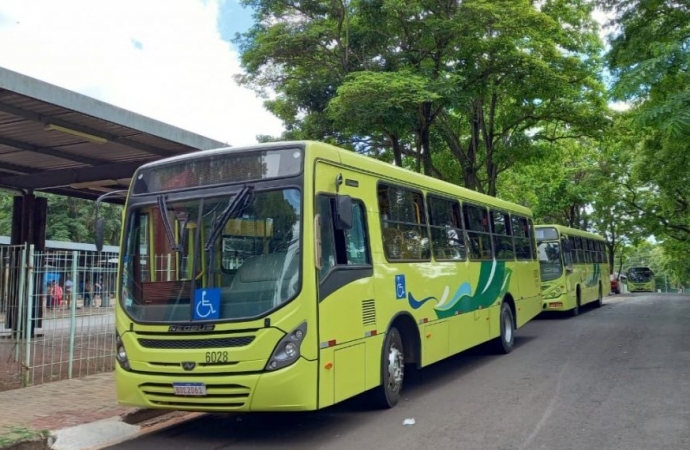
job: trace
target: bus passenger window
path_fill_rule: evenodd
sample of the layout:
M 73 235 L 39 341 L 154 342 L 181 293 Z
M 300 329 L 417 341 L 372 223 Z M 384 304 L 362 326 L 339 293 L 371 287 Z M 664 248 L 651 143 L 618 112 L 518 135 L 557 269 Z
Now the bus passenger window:
M 382 235 L 385 257 L 390 261 L 428 260 L 430 256 L 429 239 L 422 193 L 398 187 L 380 185 L 378 191 L 380 220 L 382 225 Z
M 492 243 L 489 225 L 489 218 L 486 208 L 465 203 L 463 206 L 465 222 L 465 227 L 467 231 L 470 259 L 477 260 L 489 260 L 493 258 L 493 252 Z
M 585 253 L 583 249 L 582 248 L 582 238 L 576 237 L 575 240 L 575 253 L 576 255 L 575 262 L 580 263 L 584 263 L 585 261 Z
M 515 256 L 514 244 L 511 235 L 510 219 L 507 213 L 496 211 L 491 211 L 492 227 L 494 245 L 496 258 L 500 260 L 513 260 Z
M 532 258 L 530 230 L 527 218 L 515 215 L 512 215 L 511 219 L 512 221 L 512 230 L 516 256 L 516 260 L 531 260 Z
M 464 235 L 461 222 L 460 207 L 457 201 L 431 196 L 427 196 L 431 236 L 433 255 L 436 260 L 465 260 L 466 256 L 466 249 Z

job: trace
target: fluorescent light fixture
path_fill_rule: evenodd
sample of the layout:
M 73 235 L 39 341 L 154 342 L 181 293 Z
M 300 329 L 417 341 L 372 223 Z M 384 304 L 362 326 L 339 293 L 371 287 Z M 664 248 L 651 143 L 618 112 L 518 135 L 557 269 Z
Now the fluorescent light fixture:
M 104 144 L 108 142 L 107 139 L 96 136 L 83 132 L 79 131 L 53 124 L 49 124 L 45 126 L 45 131 L 58 131 L 88 140 L 94 143 L 100 144 Z
M 101 180 L 85 182 L 75 183 L 70 184 L 69 186 L 74 189 L 97 188 L 105 188 L 106 186 L 110 186 L 117 185 L 117 181 L 110 179 L 104 179 L 106 180 Z

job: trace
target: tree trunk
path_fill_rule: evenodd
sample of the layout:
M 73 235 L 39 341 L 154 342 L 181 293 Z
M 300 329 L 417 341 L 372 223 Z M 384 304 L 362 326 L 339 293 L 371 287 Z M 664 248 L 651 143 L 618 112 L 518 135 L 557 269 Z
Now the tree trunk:
M 394 159 L 394 164 L 398 167 L 402 167 L 402 150 L 399 139 L 398 135 L 390 134 L 389 137 L 391 141 Z

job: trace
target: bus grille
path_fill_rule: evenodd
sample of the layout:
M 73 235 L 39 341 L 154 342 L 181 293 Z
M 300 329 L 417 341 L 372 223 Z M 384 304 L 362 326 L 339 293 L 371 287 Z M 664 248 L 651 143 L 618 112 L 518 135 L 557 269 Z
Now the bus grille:
M 143 338 L 137 339 L 140 345 L 147 348 L 166 349 L 194 349 L 217 348 L 240 347 L 248 345 L 256 338 L 253 336 L 243 336 L 241 337 L 213 338 L 205 339 L 174 340 L 172 339 L 149 339 Z
M 237 384 L 226 384 L 222 383 L 210 384 L 206 384 L 207 395 L 198 397 L 190 396 L 178 396 L 174 394 L 174 390 L 171 383 L 145 383 L 138 386 L 140 391 L 148 401 L 155 405 L 163 407 L 175 407 L 183 409 L 216 409 L 220 410 L 237 409 L 242 408 L 246 403 L 250 395 L 251 388 Z

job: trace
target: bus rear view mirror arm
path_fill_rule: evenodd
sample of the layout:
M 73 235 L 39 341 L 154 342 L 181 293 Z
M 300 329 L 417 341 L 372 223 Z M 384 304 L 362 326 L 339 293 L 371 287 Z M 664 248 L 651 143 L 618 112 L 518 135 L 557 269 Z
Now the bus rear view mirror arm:
M 116 191 L 112 191 L 99 196 L 95 203 L 96 213 L 96 217 L 94 235 L 95 244 L 97 252 L 100 253 L 102 250 L 104 245 L 105 223 L 105 218 L 100 216 L 100 203 L 105 199 L 109 197 L 118 196 L 124 196 L 127 194 L 127 190 L 118 190 Z

